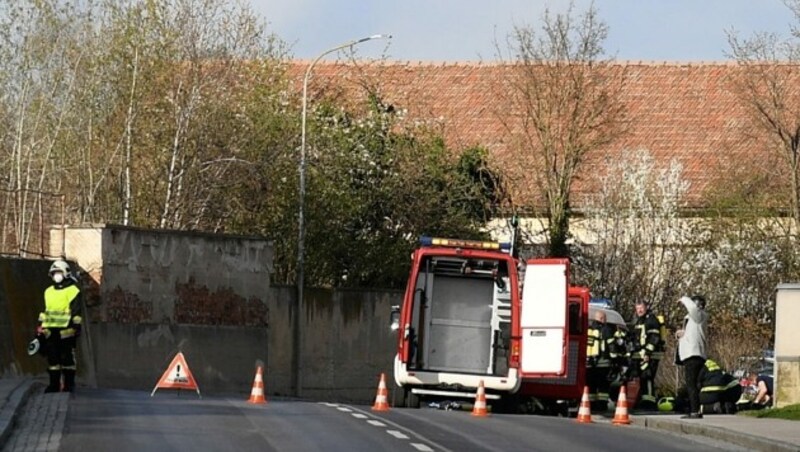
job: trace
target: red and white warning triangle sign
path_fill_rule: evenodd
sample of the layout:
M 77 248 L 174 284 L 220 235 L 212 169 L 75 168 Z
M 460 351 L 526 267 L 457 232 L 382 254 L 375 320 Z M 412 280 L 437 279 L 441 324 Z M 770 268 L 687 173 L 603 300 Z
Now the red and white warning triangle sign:
M 173 359 L 165 372 L 158 381 L 151 394 L 151 398 L 154 395 L 157 389 L 194 389 L 200 397 L 199 388 L 191 372 L 183 354 L 180 351 Z

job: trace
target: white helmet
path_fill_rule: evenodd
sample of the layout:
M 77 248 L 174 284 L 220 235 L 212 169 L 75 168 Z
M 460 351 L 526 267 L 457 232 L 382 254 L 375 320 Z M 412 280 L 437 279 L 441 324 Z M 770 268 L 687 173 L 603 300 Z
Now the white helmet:
M 49 274 L 51 275 L 55 272 L 61 271 L 66 277 L 70 272 L 70 268 L 67 262 L 60 260 L 56 260 L 51 266 L 49 270 Z
M 41 345 L 39 340 L 37 338 L 28 343 L 27 352 L 29 356 L 32 356 L 38 353 L 40 350 Z

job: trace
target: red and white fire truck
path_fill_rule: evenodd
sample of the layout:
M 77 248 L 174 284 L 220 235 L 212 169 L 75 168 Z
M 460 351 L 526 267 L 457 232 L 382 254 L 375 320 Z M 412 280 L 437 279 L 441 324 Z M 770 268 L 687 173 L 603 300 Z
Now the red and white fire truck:
M 413 252 L 411 270 L 402 305 L 392 311 L 392 326 L 398 333 L 394 372 L 393 399 L 395 406 L 419 407 L 421 399 L 472 399 L 482 380 L 489 403 L 503 411 L 564 409 L 564 402 L 579 402 L 585 383 L 585 360 L 589 289 L 569 285 L 569 261 L 565 259 L 532 259 L 522 264 L 510 254 L 510 247 L 500 243 L 423 237 L 419 248 Z

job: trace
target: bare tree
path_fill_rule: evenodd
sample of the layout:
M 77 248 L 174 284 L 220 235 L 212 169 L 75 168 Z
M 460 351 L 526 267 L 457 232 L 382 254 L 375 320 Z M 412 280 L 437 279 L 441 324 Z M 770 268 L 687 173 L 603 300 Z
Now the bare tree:
M 170 132 L 169 141 L 160 146 L 169 153 L 166 163 L 159 227 L 185 228 L 195 222 L 194 215 L 208 199 L 208 190 L 200 175 L 202 162 L 208 159 L 233 156 L 234 149 L 218 149 L 207 145 L 204 140 L 214 141 L 212 135 L 203 130 L 215 119 L 214 114 L 221 109 L 237 110 L 238 97 L 237 82 L 249 61 L 265 56 L 263 24 L 242 1 L 234 4 L 220 0 L 174 0 L 163 5 L 161 29 L 173 31 L 167 35 L 163 52 L 173 61 L 181 62 L 179 66 L 168 72 L 166 90 L 166 103 L 160 107 L 170 115 L 165 120 Z M 205 151 L 218 151 L 222 154 L 209 154 Z
M 105 119 L 107 132 L 100 140 L 106 144 L 108 157 L 104 160 L 114 163 L 111 181 L 99 174 L 90 193 L 92 201 L 97 190 L 115 194 L 116 208 L 106 208 L 105 216 L 121 217 L 123 223 L 175 228 L 196 228 L 221 182 L 224 186 L 225 173 L 211 181 L 203 162 L 235 160 L 244 137 L 240 133 L 246 125 L 242 113 L 246 94 L 267 80 L 275 82 L 279 61 L 283 54 L 282 43 L 273 35 L 265 33 L 263 22 L 242 2 L 227 2 L 220 0 L 173 0 L 161 2 L 139 0 L 123 4 L 109 0 L 103 5 L 108 16 L 103 29 L 109 37 L 103 70 L 108 81 Z M 214 172 L 226 171 L 227 165 L 217 165 Z
M 609 172 L 603 175 L 603 184 L 587 207 L 582 227 L 590 234 L 592 243 L 581 247 L 582 253 L 576 253 L 576 258 L 583 261 L 577 270 L 596 295 L 618 301 L 623 314 L 632 314 L 633 301 L 642 299 L 649 302 L 662 313 L 670 314 L 677 296 L 683 294 L 693 254 L 702 237 L 700 226 L 680 216 L 679 207 L 683 201 L 689 186 L 682 176 L 682 167 L 674 160 L 668 168 L 655 170 L 655 161 L 647 150 L 626 152 L 626 157 L 608 164 Z
M 757 33 L 749 38 L 742 38 L 734 31 L 728 31 L 730 53 L 741 69 L 732 80 L 735 93 L 750 114 L 752 129 L 756 134 L 760 133 L 767 146 L 780 160 L 784 165 L 777 169 L 776 176 L 785 181 L 790 208 L 796 231 L 800 226 L 800 92 L 796 89 L 800 81 L 800 0 L 783 0 L 793 14 L 797 23 L 791 29 L 791 38 L 784 40 L 777 33 L 765 32 Z
M 569 237 L 570 199 L 576 175 L 589 154 L 611 143 L 623 130 L 625 110 L 617 99 L 625 81 L 620 67 L 611 67 L 610 60 L 603 60 L 603 43 L 607 35 L 607 27 L 592 4 L 585 13 L 576 17 L 571 4 L 566 13 L 552 15 L 549 10 L 543 14 L 541 29 L 517 26 L 507 39 L 508 50 L 512 63 L 510 75 L 504 88 L 511 114 L 503 113 L 503 120 L 513 141 L 513 178 L 519 181 L 518 185 L 534 186 L 539 192 L 522 194 L 528 199 L 537 200 L 548 222 L 549 253 L 553 256 L 568 255 L 567 241 Z
M 0 74 L 0 109 L 5 115 L 0 132 L 0 179 L 5 187 L 2 214 L 2 240 L 12 234 L 19 249 L 26 249 L 33 238 L 31 234 L 38 225 L 34 218 L 46 209 L 42 204 L 42 193 L 62 191 L 61 179 L 70 170 L 60 145 L 74 138 L 73 131 L 69 129 L 70 119 L 73 112 L 79 67 L 84 56 L 73 38 L 75 29 L 83 22 L 83 18 L 73 5 L 60 5 L 57 0 L 35 2 L 2 0 L 0 4 Z

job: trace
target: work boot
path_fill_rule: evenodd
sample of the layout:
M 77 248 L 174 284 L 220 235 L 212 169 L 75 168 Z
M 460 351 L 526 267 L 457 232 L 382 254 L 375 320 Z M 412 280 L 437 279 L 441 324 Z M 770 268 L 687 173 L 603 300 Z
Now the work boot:
M 61 379 L 61 370 L 48 370 L 50 380 L 49 384 L 45 389 L 44 393 L 52 393 L 60 391 Z
M 73 369 L 63 369 L 64 379 L 64 383 L 63 392 L 73 392 L 75 385 L 75 379 L 76 371 Z

